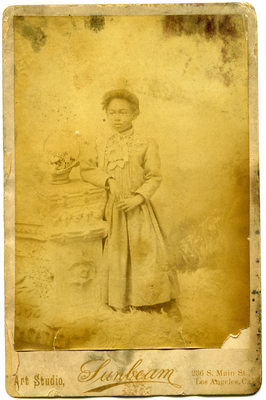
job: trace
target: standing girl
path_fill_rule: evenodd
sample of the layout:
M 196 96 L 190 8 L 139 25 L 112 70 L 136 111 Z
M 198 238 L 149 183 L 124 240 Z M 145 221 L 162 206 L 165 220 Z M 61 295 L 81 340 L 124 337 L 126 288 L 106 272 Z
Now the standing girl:
M 108 190 L 108 198 L 104 217 L 109 224 L 109 233 L 104 246 L 103 277 L 103 301 L 113 308 L 125 311 L 130 307 L 140 307 L 140 309 L 157 309 L 163 308 L 167 311 L 176 309 L 174 300 L 178 291 L 175 270 L 169 263 L 163 238 L 151 204 L 150 199 L 160 185 L 162 179 L 160 171 L 160 161 L 158 147 L 153 138 L 146 138 L 134 130 L 132 124 L 139 114 L 139 101 L 135 95 L 126 90 L 113 90 L 104 95 L 102 103 L 112 130 L 106 136 L 98 139 L 96 148 L 97 154 L 97 159 L 91 159 L 81 163 L 81 175 L 82 179 Z

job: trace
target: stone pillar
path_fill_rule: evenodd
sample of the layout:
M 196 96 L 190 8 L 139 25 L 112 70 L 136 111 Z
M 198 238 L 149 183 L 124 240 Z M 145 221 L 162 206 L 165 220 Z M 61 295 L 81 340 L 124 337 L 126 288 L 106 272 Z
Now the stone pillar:
M 107 237 L 108 225 L 102 219 L 106 202 L 106 191 L 80 180 L 74 180 L 64 185 L 45 185 L 38 191 L 39 201 L 39 209 L 38 224 L 17 221 L 16 228 L 16 334 L 15 346 L 17 349 L 30 348 L 53 348 L 55 333 L 67 325 L 86 317 L 92 309 L 97 309 L 101 304 L 101 277 L 103 238 Z M 34 219 L 32 214 L 30 220 Z

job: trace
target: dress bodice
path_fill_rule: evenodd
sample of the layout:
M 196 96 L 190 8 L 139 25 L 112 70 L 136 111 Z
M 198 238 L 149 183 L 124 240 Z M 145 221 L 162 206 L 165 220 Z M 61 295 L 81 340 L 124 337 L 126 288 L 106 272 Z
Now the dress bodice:
M 81 175 L 82 179 L 101 187 L 106 187 L 106 181 L 110 176 L 117 180 L 125 195 L 133 195 L 139 193 L 147 200 L 155 193 L 159 186 L 162 178 L 160 171 L 160 159 L 158 146 L 153 138 L 147 138 L 136 132 L 133 128 L 123 135 L 113 131 L 105 135 L 98 137 L 96 144 L 96 151 L 97 157 L 89 157 L 81 162 L 80 167 Z
M 147 145 L 147 139 L 140 135 L 135 133 L 132 127 L 126 134 L 112 133 L 103 138 L 102 137 L 96 142 L 99 147 L 98 151 L 102 152 L 103 166 L 104 171 L 113 177 L 119 182 L 124 194 L 131 194 L 131 177 L 133 169 L 131 164 L 140 166 L 138 167 L 143 169 L 143 158 Z

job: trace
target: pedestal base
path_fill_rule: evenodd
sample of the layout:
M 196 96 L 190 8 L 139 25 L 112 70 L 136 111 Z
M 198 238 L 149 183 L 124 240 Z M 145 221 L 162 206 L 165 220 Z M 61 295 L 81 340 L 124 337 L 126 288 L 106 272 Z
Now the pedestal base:
M 101 220 L 104 210 L 106 195 L 105 190 L 98 188 L 79 180 L 75 180 L 67 185 L 58 186 L 46 185 L 39 192 L 40 202 L 43 218 L 38 220 L 38 224 L 17 221 L 16 228 L 16 281 L 15 304 L 15 350 L 36 349 L 44 349 L 51 350 L 57 347 L 67 346 L 67 341 L 73 333 L 69 327 L 74 327 L 81 319 L 86 329 L 84 322 L 92 310 L 96 310 L 102 304 L 100 289 L 103 240 L 108 231 L 108 224 Z M 58 345 L 58 338 L 63 330 L 64 337 Z M 31 212 L 31 221 L 35 220 Z

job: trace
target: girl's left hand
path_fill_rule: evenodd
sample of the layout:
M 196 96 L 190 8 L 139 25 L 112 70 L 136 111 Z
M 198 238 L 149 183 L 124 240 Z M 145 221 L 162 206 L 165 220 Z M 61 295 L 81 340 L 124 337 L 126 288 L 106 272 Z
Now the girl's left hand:
M 138 194 L 134 197 L 130 198 L 120 199 L 120 200 L 117 205 L 117 208 L 124 211 L 125 212 L 131 211 L 133 209 L 137 206 L 144 202 L 144 197 L 139 194 Z

